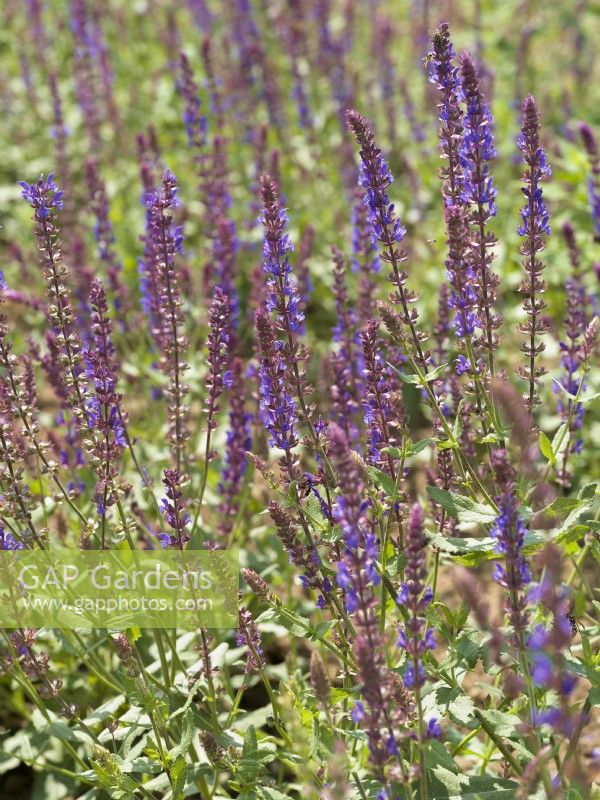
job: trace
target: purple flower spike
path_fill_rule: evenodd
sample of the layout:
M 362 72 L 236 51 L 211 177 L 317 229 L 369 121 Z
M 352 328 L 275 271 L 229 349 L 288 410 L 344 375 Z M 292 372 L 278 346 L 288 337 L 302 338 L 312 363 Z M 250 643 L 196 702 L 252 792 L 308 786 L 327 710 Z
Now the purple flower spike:
M 356 416 L 359 406 L 359 373 L 356 320 L 356 316 L 348 296 L 346 280 L 346 264 L 341 252 L 334 246 L 333 251 L 334 292 L 337 321 L 332 336 L 339 347 L 329 356 L 333 375 L 332 396 L 335 420 L 344 430 L 347 436 L 352 439 L 357 433 Z
M 456 53 L 450 39 L 450 29 L 448 23 L 442 22 L 435 32 L 432 41 L 432 50 L 429 54 L 429 80 L 437 87 L 440 100 L 438 107 L 441 126 L 438 133 L 442 158 L 447 162 L 441 171 L 443 183 L 442 193 L 445 205 L 459 205 L 464 187 L 462 165 L 459 150 L 463 126 L 462 112 L 460 106 L 462 91 L 459 70 L 454 64 Z
M 280 206 L 279 193 L 274 180 L 268 175 L 263 175 L 260 180 L 260 193 L 263 204 L 262 223 L 264 227 L 263 266 L 270 292 L 267 304 L 268 311 L 276 311 L 279 328 L 294 334 L 301 334 L 304 329 L 304 315 L 302 311 L 298 288 L 292 277 L 292 269 L 288 254 L 294 249 L 286 229 L 288 221 L 286 211 Z
M 366 118 L 354 110 L 347 110 L 346 121 L 360 148 L 361 165 L 359 171 L 359 184 L 365 191 L 364 201 L 367 208 L 367 216 L 373 243 L 379 244 L 381 252 L 381 260 L 389 264 L 392 271 L 389 278 L 396 290 L 391 297 L 392 302 L 401 306 L 400 320 L 409 330 L 417 361 L 426 372 L 429 359 L 420 345 L 425 336 L 415 328 L 419 313 L 413 306 L 416 300 L 416 295 L 406 287 L 407 273 L 401 266 L 406 259 L 406 254 L 398 247 L 405 235 L 405 231 L 400 222 L 387 191 L 393 179 L 381 150 L 376 144 L 374 135 Z
M 481 90 L 481 77 L 471 56 L 467 53 L 462 53 L 460 60 L 463 90 L 466 107 L 463 137 L 459 154 L 463 175 L 460 200 L 469 208 L 468 221 L 470 225 L 470 254 L 477 289 L 479 314 L 482 324 L 483 334 L 477 343 L 489 352 L 490 367 L 493 368 L 492 352 L 497 348 L 498 341 L 495 331 L 501 326 L 501 317 L 492 310 L 497 297 L 499 278 L 489 268 L 494 259 L 493 248 L 497 241 L 496 236 L 485 227 L 496 213 L 496 192 L 488 164 L 496 155 L 494 144 L 491 113 L 488 105 L 483 100 Z
M 460 206 L 453 205 L 446 208 L 448 256 L 445 263 L 451 288 L 449 303 L 450 307 L 455 311 L 454 322 L 455 333 L 458 339 L 464 339 L 472 337 L 480 323 L 477 313 L 477 296 L 475 288 L 475 276 L 466 257 L 466 249 L 468 241 L 468 230 L 465 217 L 465 210 Z
M 207 344 L 208 375 L 206 385 L 208 391 L 204 409 L 207 431 L 212 432 L 217 426 L 216 418 L 220 410 L 220 405 L 219 401 L 225 387 L 225 379 L 230 359 L 230 299 L 220 288 L 215 287 L 213 297 L 209 311 L 209 328 Z M 213 455 L 209 452 L 209 458 Z
M 87 374 L 92 392 L 88 400 L 88 424 L 91 429 L 97 429 L 99 434 L 93 452 L 98 476 L 95 497 L 99 515 L 104 518 L 107 508 L 115 503 L 117 498 L 114 489 L 115 480 L 119 472 L 119 459 L 123 450 L 127 445 L 126 434 L 120 409 L 120 397 L 117 393 L 117 373 L 115 359 L 115 349 L 112 343 L 110 321 L 108 317 L 108 307 L 105 290 L 100 280 L 95 279 L 90 290 L 91 324 L 93 337 L 85 353 L 87 364 Z
M 518 646 L 529 619 L 525 589 L 531 579 L 528 563 L 523 554 L 524 540 L 527 530 L 524 522 L 519 514 L 519 504 L 516 493 L 514 472 L 505 450 L 498 450 L 493 453 L 493 463 L 497 485 L 502 487 L 502 493 L 497 500 L 499 513 L 490 531 L 490 535 L 496 540 L 496 551 L 503 556 L 503 563 L 495 562 L 494 579 L 507 590 L 506 608 L 515 638 L 515 642 Z
M 396 472 L 391 458 L 382 456 L 380 452 L 383 447 L 399 447 L 406 418 L 406 413 L 401 392 L 397 391 L 393 383 L 389 367 L 386 367 L 378 334 L 380 324 L 375 320 L 370 320 L 361 332 L 361 341 L 364 365 L 363 386 L 363 398 L 364 420 L 369 436 L 369 460 L 373 465 L 378 466 L 388 472 L 395 481 Z
M 334 519 L 342 529 L 346 546 L 343 559 L 338 565 L 338 584 L 344 589 L 347 611 L 351 614 L 357 613 L 361 620 L 361 624 L 365 624 L 370 613 L 370 593 L 365 591 L 367 586 L 379 584 L 380 579 L 375 567 L 378 549 L 377 541 L 368 517 L 369 504 L 364 498 L 365 484 L 361 469 L 353 457 L 346 437 L 341 428 L 334 424 L 329 428 L 330 448 L 330 456 L 339 481 L 341 493 L 334 507 Z
M 432 630 L 426 629 L 425 611 L 432 598 L 432 591 L 426 588 L 423 581 L 427 573 L 425 561 L 425 548 L 427 543 L 423 530 L 423 514 L 420 504 L 414 504 L 411 511 L 406 538 L 407 552 L 407 562 L 405 570 L 405 581 L 401 587 L 397 602 L 405 606 L 408 613 L 408 623 L 399 633 L 398 646 L 406 651 L 408 658 L 404 678 L 405 685 L 418 691 L 427 679 L 421 660 L 422 656 L 427 650 L 434 649 L 436 645 Z
M 202 115 L 198 88 L 187 56 L 183 51 L 180 55 L 180 74 L 179 89 L 184 102 L 183 120 L 185 127 L 189 146 L 197 150 L 201 150 L 206 146 L 207 126 L 206 117 Z
M 113 296 L 115 309 L 120 313 L 121 320 L 128 307 L 128 291 L 122 280 L 122 266 L 114 250 L 115 236 L 109 214 L 109 203 L 104 182 L 100 175 L 97 161 L 93 158 L 88 158 L 85 164 L 86 180 L 92 208 L 95 217 L 94 234 L 97 244 L 97 251 L 100 261 L 105 265 Z
M 252 440 L 250 427 L 253 415 L 245 411 L 246 398 L 244 380 L 244 362 L 239 358 L 235 358 L 231 366 L 229 428 L 226 435 L 224 465 L 218 489 L 223 499 L 221 505 L 222 521 L 220 527 L 221 534 L 226 538 L 231 533 L 239 507 L 239 497 L 247 467 L 247 461 L 245 453 L 251 449 Z
M 359 293 L 359 316 L 363 324 L 374 316 L 375 308 L 374 300 L 375 286 L 374 274 L 379 272 L 380 266 L 376 243 L 374 243 L 370 233 L 368 218 L 368 210 L 364 196 L 364 191 L 359 187 L 355 191 L 352 213 L 352 271 L 360 274 Z
M 167 523 L 175 534 L 161 533 L 159 537 L 162 547 L 175 547 L 183 551 L 185 545 L 191 538 L 186 529 L 190 522 L 190 515 L 186 510 L 186 503 L 181 486 L 181 477 L 177 469 L 165 469 L 163 481 L 166 491 L 166 497 L 161 500 L 161 510 Z
M 256 624 L 250 612 L 244 608 L 240 608 L 239 615 L 238 634 L 236 640 L 237 646 L 245 646 L 249 649 L 246 656 L 245 675 L 255 671 L 262 670 L 265 665 L 263 650 L 261 644 L 260 634 Z
M 593 131 L 589 125 L 585 123 L 581 123 L 579 129 L 588 157 L 590 165 L 591 173 L 589 181 L 589 196 L 590 206 L 596 240 L 600 242 L 600 155 L 597 140 Z
M 174 226 L 172 212 L 179 206 L 176 178 L 167 170 L 163 173 L 161 188 L 146 195 L 145 202 L 147 213 L 147 243 L 150 263 L 145 266 L 151 285 L 151 303 L 156 313 L 154 334 L 161 353 L 161 367 L 170 382 L 167 389 L 168 403 L 169 440 L 176 462 L 176 466 L 179 471 L 185 461 L 185 448 L 188 437 L 188 409 L 184 401 L 189 388 L 182 381 L 183 373 L 188 369 L 183 357 L 187 346 L 187 338 L 184 333 L 184 322 L 180 289 L 180 272 L 177 267 L 175 256 L 183 252 L 183 235 L 181 226 Z
M 294 400 L 287 391 L 285 379 L 285 366 L 282 359 L 280 346 L 276 338 L 273 324 L 269 316 L 263 309 L 258 309 L 255 319 L 256 333 L 261 357 L 260 378 L 260 407 L 262 420 L 269 434 L 269 445 L 284 450 L 284 468 L 290 481 L 294 478 L 296 471 L 296 461 L 291 451 L 299 442 L 294 429 L 297 425 L 296 406 Z
M 53 174 L 49 174 L 45 179 L 43 175 L 34 183 L 30 184 L 24 181 L 19 181 L 22 191 L 22 196 L 29 204 L 34 209 L 36 221 L 40 222 L 46 220 L 50 216 L 52 211 L 60 211 L 63 207 L 63 193 L 58 187 L 53 178 Z
M 549 214 L 544 202 L 541 184 L 542 179 L 550 175 L 551 171 L 540 142 L 540 119 L 534 97 L 528 96 L 522 105 L 522 130 L 517 142 L 525 164 L 522 190 L 527 202 L 521 210 L 522 223 L 517 232 L 524 238 L 519 250 L 523 258 L 522 264 L 527 276 L 520 284 L 520 290 L 524 295 L 523 307 L 528 317 L 517 329 L 528 337 L 521 347 L 528 360 L 526 366 L 519 367 L 519 375 L 529 383 L 529 391 L 524 399 L 530 414 L 541 401 L 537 391 L 540 380 L 547 371 L 545 367 L 536 363 L 546 344 L 539 338 L 548 330 L 548 323 L 541 314 L 546 306 L 542 296 L 547 286 L 541 276 L 545 265 L 537 256 L 545 247 L 544 235 L 550 235 Z

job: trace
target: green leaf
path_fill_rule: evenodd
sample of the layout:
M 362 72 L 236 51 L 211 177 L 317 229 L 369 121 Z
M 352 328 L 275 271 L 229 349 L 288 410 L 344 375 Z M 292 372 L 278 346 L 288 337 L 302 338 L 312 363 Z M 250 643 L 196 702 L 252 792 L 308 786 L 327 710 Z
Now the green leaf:
M 464 398 L 460 400 L 460 401 L 456 410 L 456 415 L 454 424 L 453 429 L 453 436 L 454 440 L 458 442 L 462 433 L 464 428 L 464 424 L 462 414 L 462 409 L 464 405 Z
M 263 800 L 290 800 L 289 795 L 283 793 L 278 790 L 271 787 L 259 787 L 259 797 L 263 798 Z
M 553 464 L 556 460 L 552 448 L 552 444 L 546 434 L 542 431 L 540 431 L 539 438 L 539 444 L 540 450 L 549 463 Z
M 558 429 L 552 441 L 552 452 L 554 459 L 553 463 L 555 463 L 566 450 L 568 446 L 570 437 L 569 435 L 567 423 L 563 423 Z
M 490 776 L 468 776 L 456 773 L 440 765 L 428 771 L 428 800 L 514 800 L 517 784 L 512 781 Z
M 381 454 L 386 456 L 392 459 L 401 459 L 404 455 L 402 450 L 399 448 L 390 446 L 388 447 L 381 448 Z
M 479 709 L 479 715 L 492 726 L 496 734 L 502 737 L 517 737 L 517 732 L 516 727 L 520 722 L 519 718 L 514 715 L 494 709 Z
M 250 758 L 256 754 L 258 747 L 256 732 L 254 725 L 250 725 L 245 734 L 242 752 L 242 757 L 246 758 Z
M 569 656 L 565 655 L 564 660 L 566 665 L 571 671 L 588 679 L 592 686 L 600 686 L 600 670 L 589 667 L 579 661 L 577 661 Z
M 183 717 L 183 726 L 180 740 L 174 748 L 169 753 L 172 759 L 176 759 L 187 752 L 192 742 L 196 728 L 194 718 L 194 714 L 191 708 L 188 708 Z
M 491 524 L 495 519 L 498 513 L 491 506 L 477 502 L 468 497 L 452 493 L 435 486 L 428 486 L 427 491 L 429 495 L 434 501 L 440 505 L 452 516 L 467 524 Z
M 589 691 L 588 697 L 589 703 L 593 706 L 600 706 L 600 687 L 592 687 Z
M 415 455 L 421 452 L 429 446 L 432 445 L 434 440 L 430 438 L 426 438 L 411 444 L 409 452 L 409 456 Z
M 434 739 L 428 742 L 425 755 L 427 768 L 432 769 L 438 766 L 445 768 L 456 774 L 459 774 L 459 768 L 443 744 Z
M 450 687 L 444 684 L 440 683 L 435 686 L 434 691 L 424 698 L 426 713 L 439 717 L 450 717 L 453 722 L 462 726 L 467 727 L 473 718 L 474 712 L 474 705 L 473 700 L 458 687 Z
M 591 482 L 586 484 L 582 487 L 578 493 L 578 499 L 593 499 L 595 496 L 598 489 L 598 483 Z
M 180 755 L 175 761 L 169 772 L 172 786 L 172 794 L 173 800 L 184 800 L 184 790 L 187 779 L 187 765 L 184 757 Z
M 383 489 L 388 499 L 395 500 L 399 498 L 398 490 L 394 481 L 391 477 L 381 470 L 374 467 L 369 467 L 368 472 L 371 478 L 377 487 Z
M 499 439 L 498 434 L 494 432 L 492 432 L 477 440 L 481 444 L 490 444 L 497 443 Z
M 458 449 L 458 443 L 453 439 L 448 439 L 444 440 L 438 440 L 437 445 L 438 450 L 454 449 Z
M 451 537 L 429 532 L 428 541 L 434 548 L 449 555 L 455 561 L 466 566 L 474 566 L 487 561 L 501 558 L 496 549 L 496 540 L 490 537 L 479 539 L 471 537 Z M 535 531 L 527 534 L 524 540 L 524 553 L 528 555 L 536 552 L 553 539 L 544 531 Z

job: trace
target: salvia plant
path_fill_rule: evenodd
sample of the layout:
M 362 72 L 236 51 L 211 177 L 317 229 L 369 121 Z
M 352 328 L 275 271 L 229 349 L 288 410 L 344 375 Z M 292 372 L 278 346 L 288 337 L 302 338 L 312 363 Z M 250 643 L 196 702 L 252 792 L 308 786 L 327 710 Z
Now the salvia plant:
M 600 469 L 598 462 L 600 195 L 598 9 L 594 3 L 388 2 L 384 0 L 158 0 L 132 4 L 108 0 L 8 0 L 3 6 L 0 328 L 0 550 L 239 550 L 238 629 L 7 629 L 0 632 L 0 797 L 239 800 L 500 800 L 600 798 Z

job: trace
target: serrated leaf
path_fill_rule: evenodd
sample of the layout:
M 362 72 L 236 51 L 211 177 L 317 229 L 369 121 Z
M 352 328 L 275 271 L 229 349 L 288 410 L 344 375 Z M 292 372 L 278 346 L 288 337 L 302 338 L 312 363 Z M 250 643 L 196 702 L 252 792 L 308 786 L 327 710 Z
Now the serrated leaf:
M 450 717 L 454 723 L 467 727 L 473 718 L 474 710 L 474 705 L 473 700 L 458 687 L 449 687 L 444 684 L 438 684 L 434 689 L 424 700 L 425 707 L 427 713 L 437 717 Z
M 195 727 L 194 714 L 191 708 L 188 708 L 183 717 L 183 726 L 180 740 L 176 746 L 170 751 L 170 754 L 173 759 L 177 759 L 180 755 L 184 755 L 188 751 L 193 739 L 195 731 Z
M 430 438 L 426 438 L 411 444 L 409 452 L 409 456 L 415 455 L 421 452 L 429 446 L 432 445 L 434 440 Z
M 437 442 L 437 447 L 439 450 L 454 449 L 458 448 L 458 443 L 453 439 L 447 439 L 445 440 L 441 440 Z
M 383 489 L 388 499 L 396 500 L 399 497 L 397 488 L 394 480 L 384 472 L 374 467 L 369 467 L 368 472 L 371 478 L 377 487 Z
M 184 790 L 187 779 L 187 765 L 183 756 L 179 756 L 175 761 L 169 772 L 172 786 L 172 796 L 173 800 L 184 800 Z
M 443 744 L 434 739 L 428 742 L 425 756 L 426 760 L 426 768 L 431 769 L 441 766 L 456 774 L 459 774 L 459 768 Z
M 250 725 L 245 734 L 242 752 L 242 758 L 249 758 L 255 755 L 258 749 L 258 745 L 256 731 L 254 725 Z
M 488 444 L 497 443 L 499 439 L 498 434 L 492 432 L 477 440 L 481 444 Z
M 489 560 L 498 560 L 502 558 L 496 550 L 497 544 L 496 540 L 490 537 L 479 539 L 468 537 L 451 537 L 429 532 L 428 540 L 433 547 L 449 555 L 455 561 L 466 566 L 474 566 Z M 525 535 L 523 552 L 528 555 L 536 552 L 553 539 L 544 531 L 534 531 Z
M 284 794 L 278 790 L 271 787 L 259 787 L 260 797 L 264 800 L 290 800 L 289 795 Z
M 428 800 L 514 800 L 517 784 L 512 781 L 488 776 L 470 776 L 458 774 L 440 765 L 428 771 Z
M 481 717 L 493 727 L 495 733 L 502 737 L 517 737 L 517 732 L 516 727 L 520 722 L 519 718 L 514 715 L 494 709 L 479 709 L 479 716 Z
M 131 761 L 125 760 L 121 765 L 121 770 L 125 773 L 137 773 L 154 774 L 160 772 L 162 768 L 160 764 L 147 757 L 139 756 L 130 760 Z
M 580 499 L 593 499 L 597 493 L 598 487 L 598 483 L 594 482 L 590 482 L 585 484 L 578 493 L 577 497 Z
M 491 524 L 495 519 L 498 513 L 491 506 L 477 502 L 468 497 L 452 493 L 448 491 L 435 486 L 428 486 L 427 491 L 429 495 L 434 501 L 440 505 L 452 516 L 467 524 Z
M 581 676 L 585 677 L 589 680 L 593 687 L 600 687 L 600 670 L 587 666 L 579 661 L 565 655 L 564 657 L 564 661 L 569 670 Z

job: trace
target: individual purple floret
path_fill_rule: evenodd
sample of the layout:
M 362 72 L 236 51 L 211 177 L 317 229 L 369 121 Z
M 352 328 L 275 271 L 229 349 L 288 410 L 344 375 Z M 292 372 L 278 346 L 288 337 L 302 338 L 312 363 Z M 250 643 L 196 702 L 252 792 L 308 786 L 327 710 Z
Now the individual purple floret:
M 0 550 L 9 551 L 24 550 L 24 544 L 22 541 L 18 541 L 11 533 L 5 530 L 5 528 L 0 525 Z
M 545 348 L 545 343 L 539 339 L 548 330 L 548 323 L 542 314 L 546 305 L 541 295 L 545 292 L 546 285 L 541 276 L 545 265 L 537 256 L 545 247 L 544 235 L 550 235 L 549 214 L 544 202 L 541 184 L 542 179 L 550 175 L 551 171 L 540 142 L 540 119 L 534 97 L 528 96 L 522 105 L 522 130 L 517 142 L 525 164 L 522 190 L 527 202 L 521 210 L 522 223 L 517 232 L 524 238 L 519 250 L 523 258 L 522 265 L 527 275 L 520 285 L 520 291 L 524 294 L 523 307 L 529 319 L 518 326 L 518 330 L 527 335 L 527 340 L 520 346 L 528 361 L 527 365 L 518 367 L 519 375 L 529 383 L 529 391 L 524 398 L 530 414 L 541 401 L 537 391 L 541 379 L 547 371 L 538 358 Z

